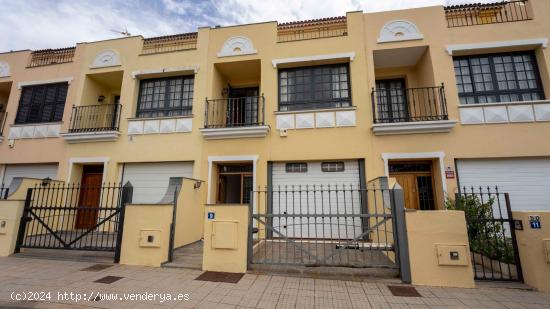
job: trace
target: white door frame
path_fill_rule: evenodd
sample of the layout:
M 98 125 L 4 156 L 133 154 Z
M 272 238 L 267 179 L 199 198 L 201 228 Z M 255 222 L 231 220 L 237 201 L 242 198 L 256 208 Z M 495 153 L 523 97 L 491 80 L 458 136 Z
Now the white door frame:
M 208 186 L 207 193 L 207 204 L 211 204 L 212 176 L 212 170 L 214 162 L 230 162 L 249 161 L 253 161 L 253 189 L 257 188 L 256 187 L 256 175 L 258 155 L 244 155 L 240 156 L 208 156 L 208 178 L 207 182 Z M 253 205 L 255 205 L 255 197 L 254 195 Z
M 111 159 L 108 157 L 77 157 L 75 158 L 70 158 L 69 161 L 69 166 L 66 183 L 69 183 L 72 175 L 74 165 L 80 163 L 101 163 L 103 164 L 103 168 L 102 183 L 105 183 L 105 181 L 107 173 L 108 163 Z
M 384 162 L 385 175 L 389 178 L 389 169 L 388 160 L 396 160 L 419 159 L 438 159 L 439 161 L 441 177 L 443 193 L 445 197 L 447 194 L 447 188 L 445 174 L 445 168 L 444 164 L 445 152 L 419 152 L 417 153 L 382 153 L 381 155 Z

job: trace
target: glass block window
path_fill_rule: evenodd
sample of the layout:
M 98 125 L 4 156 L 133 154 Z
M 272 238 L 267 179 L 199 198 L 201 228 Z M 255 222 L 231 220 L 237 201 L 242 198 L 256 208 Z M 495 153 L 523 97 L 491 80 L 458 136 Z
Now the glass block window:
M 325 172 L 342 172 L 346 169 L 345 168 L 344 162 L 323 162 L 321 165 L 322 171 Z
M 540 100 L 544 99 L 544 94 L 537 65 L 536 58 L 533 52 L 529 51 L 527 52 L 520 52 L 471 56 L 459 57 L 454 57 L 454 67 L 460 101 L 461 104 L 488 103 Z
M 351 93 L 348 64 L 338 64 L 336 65 L 329 65 L 284 69 L 279 70 L 279 111 L 315 109 L 346 107 L 351 107 Z
M 289 173 L 305 173 L 309 170 L 308 169 L 307 163 L 286 163 L 285 168 L 286 172 Z
M 15 122 L 17 124 L 36 123 L 53 122 L 62 121 L 68 89 L 68 83 L 57 83 L 53 84 L 48 84 L 32 86 L 25 86 L 22 90 Z
M 176 77 L 142 80 L 140 83 L 140 89 L 138 102 L 137 115 L 138 118 L 163 117 L 168 116 L 175 116 L 190 115 L 192 110 L 194 80 L 194 76 L 182 76 Z

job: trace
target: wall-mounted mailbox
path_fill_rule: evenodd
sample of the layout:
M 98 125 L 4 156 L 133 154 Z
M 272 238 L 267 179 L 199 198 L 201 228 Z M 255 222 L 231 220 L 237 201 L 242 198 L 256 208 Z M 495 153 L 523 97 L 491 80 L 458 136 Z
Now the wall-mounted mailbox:
M 469 265 L 469 255 L 467 251 L 467 245 L 448 245 L 436 244 L 436 248 L 438 259 L 438 264 L 442 266 L 465 266 Z
M 0 219 L 0 234 L 6 234 L 7 232 L 7 226 L 8 220 L 6 219 Z
M 142 247 L 160 247 L 161 234 L 161 230 L 140 230 L 140 241 L 139 246 Z
M 545 252 L 546 262 L 549 263 L 550 263 L 550 239 L 545 239 L 543 240 L 544 244 Z
M 237 249 L 238 223 L 237 221 L 214 221 L 212 225 L 212 249 Z

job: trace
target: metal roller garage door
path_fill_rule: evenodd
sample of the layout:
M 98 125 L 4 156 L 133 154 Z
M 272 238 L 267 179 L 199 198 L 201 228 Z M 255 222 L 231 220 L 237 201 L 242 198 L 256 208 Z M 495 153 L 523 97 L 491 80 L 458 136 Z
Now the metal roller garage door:
M 127 163 L 124 165 L 123 184 L 130 181 L 134 188 L 132 201 L 135 203 L 158 203 L 164 196 L 167 190 L 170 177 L 192 177 L 193 173 L 193 162 L 159 162 L 157 163 Z
M 0 184 L 4 184 L 8 188 L 13 178 L 22 177 L 42 179 L 46 178 L 57 179 L 57 174 L 58 164 L 15 164 L 13 165 L 6 165 L 6 166 L 2 181 Z
M 464 186 L 468 187 L 472 186 L 477 187 L 498 186 L 500 192 L 506 192 L 510 194 L 511 206 L 513 210 L 550 210 L 550 158 L 530 158 L 528 159 L 489 159 L 457 160 L 457 168 L 460 187 Z
M 274 191 L 272 199 L 272 213 L 277 214 L 343 214 L 361 213 L 361 198 L 358 189 L 360 185 L 360 172 L 358 160 L 343 160 L 343 171 L 334 171 L 328 172 L 322 171 L 322 161 L 308 162 L 301 162 L 307 164 L 307 170 L 293 171 L 287 170 L 287 162 L 273 162 L 272 183 Z M 316 218 L 317 222 L 305 217 L 301 220 L 297 218 L 273 218 L 273 226 L 281 231 L 285 235 L 292 238 L 318 238 L 333 239 L 352 238 L 351 235 L 360 235 L 362 226 L 359 218 L 354 219 L 342 217 L 340 218 L 327 216 L 323 218 Z

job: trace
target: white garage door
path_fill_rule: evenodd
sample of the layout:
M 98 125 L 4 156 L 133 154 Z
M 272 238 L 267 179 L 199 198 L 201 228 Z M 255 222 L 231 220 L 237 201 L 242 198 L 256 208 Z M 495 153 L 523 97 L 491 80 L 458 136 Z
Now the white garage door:
M 312 162 L 301 162 L 302 166 L 289 162 L 281 162 L 273 163 L 272 183 L 274 191 L 272 198 L 273 214 L 359 214 L 361 210 L 360 195 L 358 189 L 360 184 L 358 160 L 343 160 L 343 171 L 322 171 L 322 162 L 318 161 Z M 310 217 L 278 218 L 273 218 L 273 227 L 288 237 L 301 238 L 317 238 L 352 239 L 361 233 L 361 218 L 343 217 L 334 217 L 314 218 Z
M 512 210 L 550 210 L 550 159 L 488 159 L 486 160 L 461 160 L 457 161 L 458 173 L 460 186 L 475 187 L 498 186 L 500 192 L 509 192 Z
M 192 177 L 193 173 L 193 162 L 160 162 L 158 163 L 128 163 L 124 165 L 123 184 L 129 181 L 134 186 L 132 203 L 159 203 L 164 196 L 168 188 L 170 177 Z
M 6 166 L 2 182 L 8 188 L 13 178 L 22 177 L 42 179 L 46 178 L 57 179 L 57 174 L 58 164 L 16 164 L 12 165 L 6 165 Z

